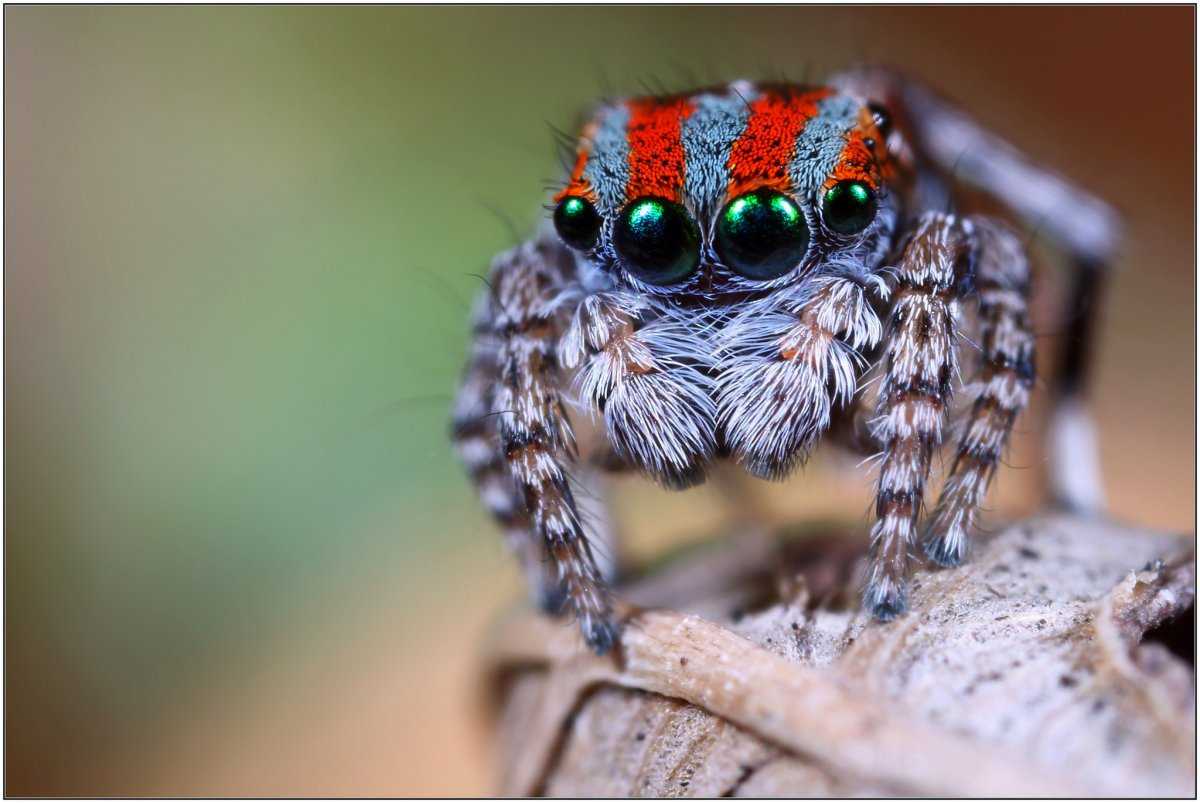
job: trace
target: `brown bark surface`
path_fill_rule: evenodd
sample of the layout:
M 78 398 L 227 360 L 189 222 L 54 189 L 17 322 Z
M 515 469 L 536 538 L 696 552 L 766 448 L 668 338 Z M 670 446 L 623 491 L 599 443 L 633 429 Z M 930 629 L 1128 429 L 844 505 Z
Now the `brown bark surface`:
M 1194 548 L 1191 538 L 1148 533 L 1104 521 L 1046 515 L 979 539 L 969 562 L 958 569 L 922 571 L 913 580 L 910 613 L 892 624 L 876 624 L 858 611 L 856 601 L 864 543 L 835 533 L 783 536 L 745 535 L 697 547 L 620 590 L 630 603 L 621 644 L 615 655 L 598 658 L 584 651 L 573 627 L 521 609 L 500 623 L 486 653 L 486 668 L 503 764 L 499 792 L 508 795 L 601 796 L 839 796 L 864 795 L 1189 796 L 1195 791 L 1195 684 L 1190 645 L 1167 644 L 1193 627 L 1183 615 L 1195 601 Z

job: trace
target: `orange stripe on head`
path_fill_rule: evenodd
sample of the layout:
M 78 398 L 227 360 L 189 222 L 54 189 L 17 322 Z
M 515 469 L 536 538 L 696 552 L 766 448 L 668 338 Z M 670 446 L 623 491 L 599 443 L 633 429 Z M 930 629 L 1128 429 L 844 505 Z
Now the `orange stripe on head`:
M 856 180 L 867 184 L 873 191 L 877 191 L 882 180 L 891 177 L 895 169 L 888 156 L 882 134 L 877 130 L 870 112 L 864 107 L 856 127 L 849 132 L 837 164 L 825 183 L 824 190 L 843 180 Z
M 877 188 L 878 176 L 874 166 L 874 157 L 864 142 L 864 137 L 861 131 L 855 130 L 850 133 L 840 155 L 838 163 L 827 180 L 826 188 L 843 180 L 856 180 L 867 184 L 873 190 Z
M 596 199 L 594 191 L 583 174 L 587 164 L 590 152 L 587 147 L 581 147 L 578 153 L 576 162 L 567 185 L 553 197 L 556 203 L 568 196 L 582 196 L 595 203 Z
M 553 197 L 555 204 L 568 196 L 579 196 L 587 198 L 591 203 L 596 203 L 596 194 L 590 183 L 584 175 L 591 151 L 591 145 L 596 126 L 594 122 L 589 122 L 585 127 L 582 133 L 575 163 L 566 186 Z
M 750 115 L 744 131 L 733 144 L 727 164 L 730 180 L 727 195 L 730 199 L 755 188 L 766 187 L 785 193 L 791 189 L 789 167 L 794 155 L 798 138 L 806 123 L 819 113 L 817 102 L 830 94 L 830 90 L 819 90 L 798 94 L 768 89 L 750 105 Z
M 650 98 L 629 101 L 630 116 L 627 129 L 629 176 L 625 197 L 629 200 L 647 196 L 654 196 L 677 202 L 681 200 L 685 171 L 685 154 L 681 139 L 682 122 L 691 114 L 693 107 L 686 98 L 659 99 Z

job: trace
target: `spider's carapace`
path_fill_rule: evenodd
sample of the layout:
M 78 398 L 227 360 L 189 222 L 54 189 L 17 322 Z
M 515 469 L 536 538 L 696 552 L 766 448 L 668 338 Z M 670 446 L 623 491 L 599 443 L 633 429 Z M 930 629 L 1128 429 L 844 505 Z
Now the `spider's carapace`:
M 825 188 L 841 179 L 858 179 L 875 188 L 890 164 L 885 142 L 886 120 L 853 98 L 827 88 L 742 83 L 718 90 L 703 90 L 679 96 L 638 98 L 602 106 L 584 127 L 581 145 L 570 179 L 555 200 L 574 194 L 599 200 L 601 190 L 607 199 L 655 194 L 683 202 L 686 188 L 689 202 L 706 207 L 764 185 L 782 192 L 809 193 L 822 189 L 812 181 L 823 174 Z M 591 152 L 598 146 L 599 157 L 589 166 Z M 618 169 L 606 173 L 605 165 Z
M 671 294 L 681 296 L 696 291 L 708 297 L 756 289 L 744 280 L 774 279 L 783 269 L 767 270 L 749 263 L 768 261 L 772 219 L 789 214 L 809 232 L 820 230 L 824 237 L 802 236 L 807 254 L 786 248 L 797 257 L 788 267 L 810 267 L 820 262 L 824 252 L 846 244 L 830 241 L 865 228 L 880 207 L 890 212 L 892 183 L 897 173 L 897 151 L 889 150 L 890 120 L 883 109 L 831 88 L 742 83 L 675 96 L 634 98 L 600 106 L 583 128 L 574 168 L 564 188 L 553 198 L 557 204 L 589 205 L 598 236 L 600 221 L 612 221 L 616 231 L 636 228 L 621 219 L 622 210 L 638 199 L 646 202 L 629 212 L 671 216 L 675 210 L 686 211 L 682 243 L 698 252 L 673 270 L 647 269 L 635 257 L 608 260 L 615 269 L 633 267 L 630 278 L 648 284 L 672 284 Z M 728 210 L 727 237 L 717 230 L 709 240 L 715 259 L 699 259 L 704 233 L 718 225 L 721 210 Z M 753 240 L 756 236 L 768 240 L 761 248 L 738 247 L 737 239 Z M 637 237 L 626 234 L 627 252 L 637 249 Z M 653 229 L 645 239 L 663 240 Z M 682 277 L 684 268 L 698 268 Z

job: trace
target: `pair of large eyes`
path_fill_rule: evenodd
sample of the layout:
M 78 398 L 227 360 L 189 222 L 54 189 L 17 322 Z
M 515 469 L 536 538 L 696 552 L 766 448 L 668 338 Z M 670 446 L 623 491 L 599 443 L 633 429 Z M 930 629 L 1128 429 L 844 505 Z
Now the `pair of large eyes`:
M 786 194 L 763 188 L 736 197 L 723 209 L 717 222 L 714 245 L 722 261 L 734 271 L 754 280 L 771 280 L 795 268 L 809 248 L 810 232 L 802 210 Z M 664 199 L 649 197 L 636 200 L 622 210 L 613 225 L 613 246 L 630 272 L 641 280 L 654 284 L 671 284 L 686 278 L 698 267 L 701 239 L 696 223 L 682 206 Z M 850 180 L 840 182 L 827 191 L 822 201 L 822 217 L 827 228 L 842 235 L 854 235 L 865 229 L 874 218 L 876 205 L 874 193 L 862 182 Z M 555 207 L 554 224 L 561 239 L 572 248 L 587 250 L 594 247 L 603 221 L 593 205 L 581 196 L 567 196 Z

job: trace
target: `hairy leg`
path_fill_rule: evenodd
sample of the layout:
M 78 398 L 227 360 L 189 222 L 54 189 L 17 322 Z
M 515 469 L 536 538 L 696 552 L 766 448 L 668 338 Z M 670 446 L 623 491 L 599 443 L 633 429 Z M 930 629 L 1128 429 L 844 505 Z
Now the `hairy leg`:
M 619 578 L 621 567 L 619 550 L 620 538 L 609 507 L 609 473 L 585 460 L 579 460 L 572 466 L 571 472 L 579 515 L 587 534 L 592 553 L 604 582 L 609 585 Z
M 522 566 L 532 601 L 549 614 L 559 613 L 565 599 L 565 593 L 549 560 L 543 543 L 533 531 L 530 516 L 518 494 L 510 471 L 499 444 L 498 419 L 494 413 L 495 391 L 500 378 L 499 354 L 500 342 L 493 332 L 494 316 L 490 294 L 480 296 L 472 321 L 472 347 L 453 411 L 452 434 L 459 456 L 485 507 L 502 528 L 506 545 Z
M 572 296 L 574 264 L 563 248 L 547 240 L 525 243 L 494 261 L 478 350 L 469 367 L 460 399 L 464 425 L 458 442 L 470 469 L 489 484 L 480 484 L 481 496 L 509 531 L 528 533 L 528 538 L 512 535 L 528 574 L 539 550 L 545 555 L 559 586 L 547 593 L 544 580 L 539 595 L 546 604 L 554 604 L 554 591 L 561 591 L 578 619 L 586 641 L 600 654 L 610 648 L 616 637 L 609 595 L 581 519 L 567 470 L 576 458 L 575 443 L 559 391 L 560 373 L 556 346 Z M 510 484 L 499 483 L 496 466 L 485 454 L 479 440 L 487 430 L 476 432 L 465 422 L 478 419 L 481 412 L 484 419 L 495 418 L 499 464 L 508 468 Z M 491 405 L 486 404 L 487 387 L 493 388 Z M 508 500 L 502 499 L 504 490 L 514 495 Z
M 884 373 L 873 431 L 883 450 L 876 494 L 876 522 L 873 527 L 869 570 L 863 605 L 881 620 L 890 620 L 905 610 L 909 555 L 914 541 L 932 456 L 940 445 L 955 372 L 957 272 L 967 252 L 962 227 L 956 217 L 933 211 L 920 217 L 895 269 L 897 281 L 885 342 Z
M 975 517 L 1009 437 L 1016 418 L 1028 401 L 1035 375 L 1034 340 L 1028 321 L 1029 265 L 1021 242 L 1012 230 L 994 219 L 969 217 L 964 226 L 975 254 L 975 282 L 979 300 L 979 335 L 981 349 L 979 375 L 972 388 L 975 398 L 957 448 L 957 453 L 935 509 L 925 528 L 924 550 L 931 559 L 943 566 L 958 565 L 964 558 Z
M 879 102 L 893 111 L 897 125 L 890 144 L 923 174 L 925 166 L 939 170 L 945 177 L 978 187 L 996 198 L 1065 251 L 1074 270 L 1064 317 L 1068 326 L 1049 386 L 1055 396 L 1048 435 L 1051 495 L 1056 504 L 1080 512 L 1098 512 L 1104 505 L 1094 425 L 1085 405 L 1094 331 L 1111 259 L 1121 236 L 1119 218 L 1111 207 L 1054 172 L 1035 164 L 1006 141 L 982 128 L 966 114 L 928 88 L 883 68 L 862 68 L 833 77 L 831 84 Z M 923 199 L 926 205 L 936 203 L 932 198 Z
M 1057 505 L 1077 513 L 1092 514 L 1101 512 L 1104 507 L 1104 492 L 1100 468 L 1098 439 L 1093 420 L 1087 408 L 1087 387 L 1090 377 L 1095 330 L 1100 312 L 1100 301 L 1107 283 L 1108 269 L 1103 263 L 1078 258 L 1066 312 L 1066 331 L 1059 348 L 1056 373 L 1052 378 L 1051 390 L 1054 395 L 1048 434 L 1052 501 Z

